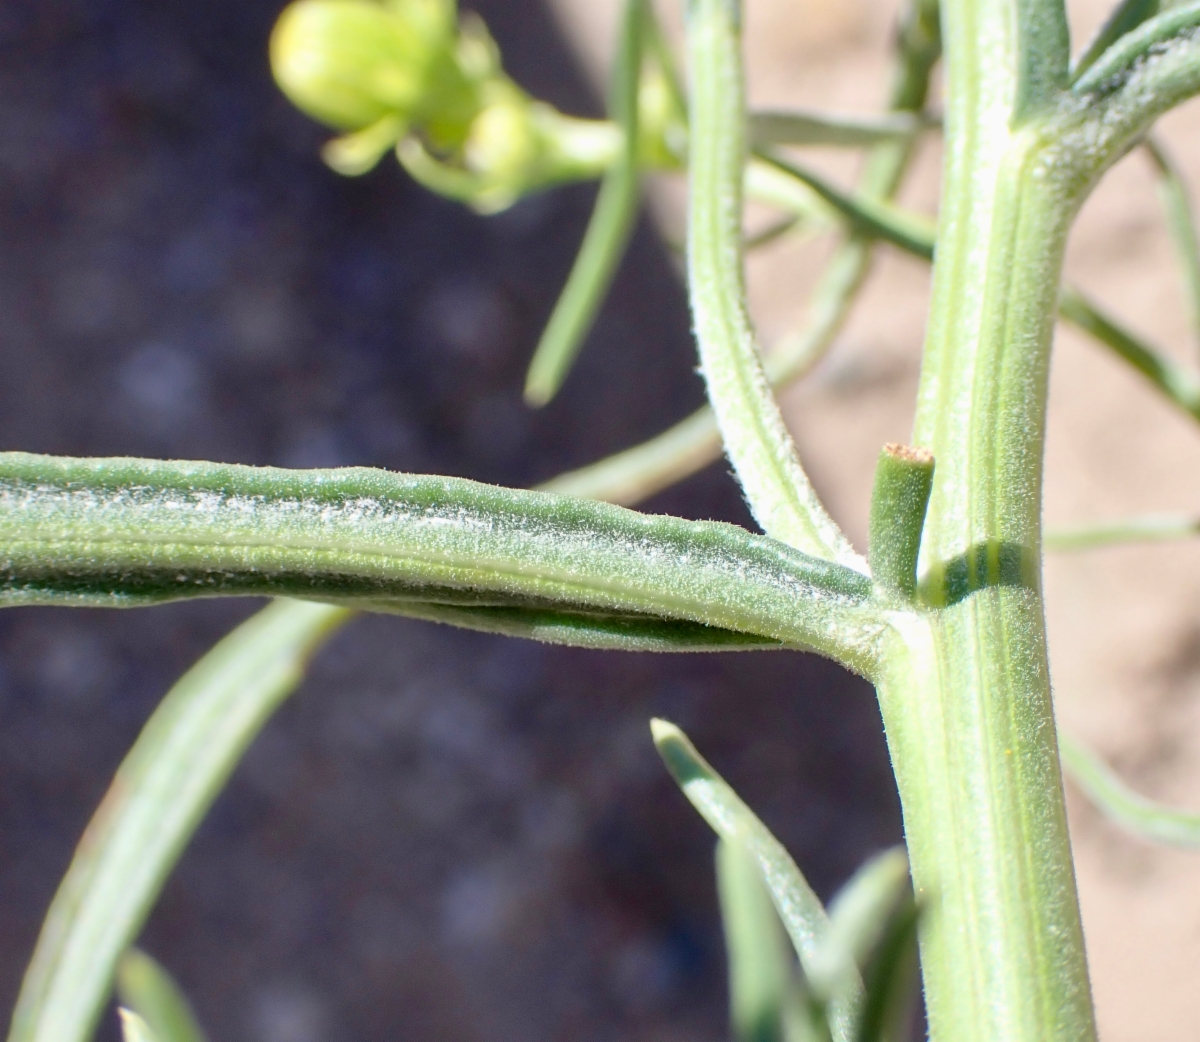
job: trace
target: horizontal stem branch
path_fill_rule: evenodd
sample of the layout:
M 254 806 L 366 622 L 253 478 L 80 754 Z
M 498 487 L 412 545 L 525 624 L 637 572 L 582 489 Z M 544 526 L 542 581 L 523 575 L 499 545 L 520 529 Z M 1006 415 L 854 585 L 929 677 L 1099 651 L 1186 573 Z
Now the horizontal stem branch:
M 590 647 L 606 632 L 611 646 L 630 633 L 637 648 L 675 635 L 685 646 L 736 641 L 738 634 L 822 651 L 863 672 L 872 668 L 875 613 L 866 576 L 727 524 L 645 515 L 606 504 L 535 492 L 509 490 L 454 478 L 403 475 L 362 468 L 315 471 L 121 459 L 81 460 L 7 453 L 0 460 L 0 604 L 139 605 L 186 598 L 229 595 L 286 595 L 399 614 L 457 614 L 455 621 L 493 619 L 498 629 L 522 612 L 531 624 L 547 623 L 546 640 L 577 627 Z

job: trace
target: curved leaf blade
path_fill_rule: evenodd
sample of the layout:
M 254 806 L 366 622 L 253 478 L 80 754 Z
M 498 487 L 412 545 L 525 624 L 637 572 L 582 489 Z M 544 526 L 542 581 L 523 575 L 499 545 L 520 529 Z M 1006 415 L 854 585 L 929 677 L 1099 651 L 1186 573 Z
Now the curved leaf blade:
M 185 995 L 170 974 L 154 958 L 134 947 L 125 953 L 118 964 L 116 980 L 119 999 L 122 1005 L 142 1018 L 158 1042 L 206 1042 L 205 1036 Z
M 859 973 L 865 973 L 878 950 L 891 920 L 906 898 L 911 902 L 911 887 L 907 857 L 903 848 L 897 846 L 873 858 L 861 866 L 835 897 L 829 908 L 830 925 L 824 936 L 811 970 L 813 988 L 827 1000 L 839 996 L 848 988 L 853 996 L 861 984 Z
M 568 279 L 539 342 L 528 371 L 525 388 L 525 402 L 539 407 L 548 403 L 560 389 L 605 298 L 637 217 L 638 191 L 638 110 L 643 31 L 647 20 L 643 0 L 626 0 L 611 87 L 610 115 L 622 131 L 623 144 L 620 153 L 604 177 L 584 238 Z
M 8 1042 L 86 1042 L 109 994 L 118 960 L 134 939 L 177 859 L 249 744 L 278 705 L 300 683 L 307 658 L 350 614 L 337 607 L 281 601 L 256 614 L 216 645 L 172 689 L 145 726 L 92 819 L 50 907 L 16 1005 Z
M 685 796 L 722 840 L 741 845 L 755 858 L 779 915 L 807 978 L 822 957 L 820 950 L 829 928 L 829 915 L 788 852 L 763 823 L 703 757 L 680 729 L 664 719 L 651 720 L 651 731 L 658 752 Z M 863 988 L 859 979 L 856 988 L 850 982 L 828 1014 L 834 1042 L 850 1042 Z
M 792 982 L 792 969 L 785 936 L 772 900 L 763 880 L 757 859 L 741 843 L 721 838 L 716 847 L 716 873 L 728 964 L 731 1027 L 736 1042 L 784 1042 L 785 1007 Z
M 164 1042 L 151 1029 L 144 1019 L 134 1012 L 123 1007 L 118 1010 L 124 1042 Z
M 422 615 L 431 605 L 691 623 L 825 652 L 862 671 L 870 671 L 880 624 L 867 577 L 731 525 L 640 514 L 616 506 L 536 492 L 509 490 L 459 479 L 396 474 L 363 468 L 315 471 L 121 459 L 79 460 L 0 453 L 0 604 L 54 603 L 120 607 L 201 596 L 270 594 L 328 601 L 371 610 Z
M 1192 850 L 1200 850 L 1200 813 L 1178 810 L 1144 797 L 1133 790 L 1096 754 L 1060 731 L 1059 746 L 1063 765 L 1071 777 L 1094 805 L 1115 824 L 1137 837 L 1170 846 Z

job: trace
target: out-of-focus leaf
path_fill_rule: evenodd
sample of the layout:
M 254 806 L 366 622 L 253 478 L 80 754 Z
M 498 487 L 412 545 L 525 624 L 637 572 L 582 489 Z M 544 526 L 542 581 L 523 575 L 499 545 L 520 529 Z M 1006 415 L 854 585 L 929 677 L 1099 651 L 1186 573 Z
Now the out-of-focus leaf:
M 1148 135 L 1143 145 L 1154 164 L 1158 179 L 1157 186 L 1165 214 L 1167 227 L 1182 269 L 1184 288 L 1188 301 L 1193 330 L 1200 333 L 1200 250 L 1189 191 L 1182 173 L 1165 147 L 1154 136 Z
M 829 906 L 830 925 L 818 949 L 809 972 L 809 979 L 814 990 L 828 998 L 836 997 L 849 981 L 852 988 L 857 986 L 860 974 L 871 961 L 897 909 L 911 894 L 907 857 L 903 848 L 897 846 L 865 862 L 839 892 Z
M 1158 13 L 1160 5 L 1159 0 L 1121 0 L 1104 23 L 1073 64 L 1070 76 L 1072 83 L 1080 77 L 1121 37 Z
M 350 614 L 342 608 L 281 600 L 261 611 L 229 634 L 180 679 L 150 719 L 118 770 L 110 789 L 92 819 L 50 907 L 17 1001 L 8 1042 L 86 1042 L 110 992 L 118 959 L 135 938 L 177 859 L 242 755 L 274 710 L 300 682 L 309 656 Z
M 757 111 L 749 113 L 747 120 L 749 141 L 752 148 L 780 145 L 807 146 L 825 146 L 855 148 L 906 140 L 929 124 L 918 115 L 906 112 L 893 112 L 874 118 L 801 111 Z
M 1059 315 L 1107 347 L 1138 371 L 1170 400 L 1194 419 L 1200 419 L 1200 381 L 1191 372 L 1145 343 L 1104 314 L 1078 291 L 1065 287 L 1060 294 Z
M 164 1042 L 158 1036 L 153 1033 L 143 1018 L 131 1010 L 124 1008 L 118 1010 L 124 1042 Z
M 740 842 L 719 839 L 716 849 L 716 871 L 728 961 L 731 1025 L 736 1042 L 784 1042 L 784 1010 L 792 976 L 791 960 L 786 938 L 770 895 L 765 886 L 757 859 Z
M 118 965 L 116 981 L 118 997 L 122 1005 L 142 1018 L 159 1042 L 206 1042 L 204 1034 L 186 997 L 175 980 L 159 963 L 146 953 L 136 948 L 125 952 Z
M 1109 819 L 1128 832 L 1140 838 L 1185 849 L 1200 849 L 1200 813 L 1174 809 L 1140 795 L 1127 786 L 1101 758 L 1059 730 L 1059 746 L 1063 764 L 1067 772 L 1093 804 Z
M 1164 515 L 1133 517 L 1072 527 L 1049 529 L 1044 533 L 1043 544 L 1048 551 L 1075 551 L 1134 543 L 1157 542 L 1188 538 L 1200 534 L 1200 519 L 1190 515 Z
M 643 9 L 645 0 L 626 0 L 610 93 L 610 114 L 622 131 L 623 148 L 604 177 L 584 239 L 564 289 L 547 324 L 530 365 L 525 386 L 525 400 L 536 407 L 548 403 L 560 389 L 606 295 L 636 219 L 639 190 L 638 155 L 639 134 L 638 123 L 639 91 L 643 33 L 647 19 Z
M 913 1016 L 919 989 L 919 958 L 917 942 L 917 928 L 920 910 L 909 892 L 885 922 L 883 932 L 864 970 L 865 998 L 861 1007 L 856 1042 L 910 1042 Z

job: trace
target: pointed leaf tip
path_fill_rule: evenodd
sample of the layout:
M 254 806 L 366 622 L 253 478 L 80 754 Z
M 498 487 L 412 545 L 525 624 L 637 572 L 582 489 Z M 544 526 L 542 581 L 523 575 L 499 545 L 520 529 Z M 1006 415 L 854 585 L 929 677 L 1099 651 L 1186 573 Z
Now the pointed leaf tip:
M 159 1042 L 144 1020 L 131 1010 L 122 1007 L 118 1009 L 124 1042 Z

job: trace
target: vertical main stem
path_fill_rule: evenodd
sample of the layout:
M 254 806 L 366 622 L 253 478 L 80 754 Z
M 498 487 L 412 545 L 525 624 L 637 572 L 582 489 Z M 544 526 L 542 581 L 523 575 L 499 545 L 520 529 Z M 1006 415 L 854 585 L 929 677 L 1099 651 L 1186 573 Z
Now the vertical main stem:
M 1049 346 L 1065 239 L 1076 201 L 1047 161 L 1038 128 L 1065 76 L 1065 21 L 1059 0 L 943 0 L 943 35 L 947 60 L 947 159 L 931 313 L 913 443 L 934 453 L 938 466 L 921 548 L 923 609 L 897 617 L 877 685 L 901 795 L 915 886 L 927 910 L 920 931 L 931 1039 L 947 1042 L 1090 1042 L 1095 1032 L 1056 745 L 1048 672 L 1040 575 L 1040 498 Z

